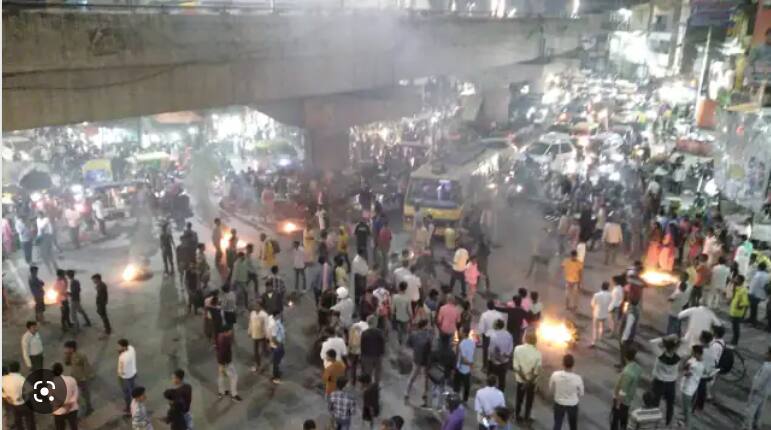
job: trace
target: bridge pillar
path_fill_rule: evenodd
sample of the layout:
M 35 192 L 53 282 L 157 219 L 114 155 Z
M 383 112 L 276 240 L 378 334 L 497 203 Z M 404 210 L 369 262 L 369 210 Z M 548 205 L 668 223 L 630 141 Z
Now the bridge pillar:
M 345 169 L 349 163 L 349 129 L 340 127 L 315 127 L 306 129 L 309 143 L 305 146 L 308 151 L 307 158 L 310 162 L 312 167 L 318 169 L 325 171 L 340 171 Z

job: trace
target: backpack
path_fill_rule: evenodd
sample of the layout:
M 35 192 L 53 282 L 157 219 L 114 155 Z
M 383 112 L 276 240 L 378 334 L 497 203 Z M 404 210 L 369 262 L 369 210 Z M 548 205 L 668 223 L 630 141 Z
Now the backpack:
M 273 239 L 270 239 L 271 246 L 274 254 L 277 254 L 281 252 L 280 246 L 277 240 Z
M 716 366 L 719 371 L 719 374 L 726 374 L 731 371 L 735 361 L 734 348 L 733 346 L 723 343 L 723 352 L 719 358 Z

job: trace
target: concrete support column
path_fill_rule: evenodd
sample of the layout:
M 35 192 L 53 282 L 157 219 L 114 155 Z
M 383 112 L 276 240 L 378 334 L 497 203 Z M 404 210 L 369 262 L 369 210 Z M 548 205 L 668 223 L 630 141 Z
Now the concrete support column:
M 326 171 L 340 171 L 346 168 L 349 163 L 349 128 L 320 127 L 307 128 L 307 136 L 309 141 L 306 146 L 309 150 L 308 159 L 314 168 Z

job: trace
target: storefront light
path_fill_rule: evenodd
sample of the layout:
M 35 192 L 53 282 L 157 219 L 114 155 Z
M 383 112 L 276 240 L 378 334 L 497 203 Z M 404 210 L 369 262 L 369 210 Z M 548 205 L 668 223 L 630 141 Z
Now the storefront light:
M 198 132 L 198 128 L 194 126 L 190 126 L 187 131 L 191 135 L 196 135 Z

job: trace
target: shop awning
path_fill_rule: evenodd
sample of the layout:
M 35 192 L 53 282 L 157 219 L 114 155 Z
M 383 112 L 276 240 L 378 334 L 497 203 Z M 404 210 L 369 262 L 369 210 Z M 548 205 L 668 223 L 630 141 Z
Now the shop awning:
M 159 114 L 153 116 L 153 119 L 157 122 L 163 124 L 188 124 L 198 122 L 202 120 L 202 117 L 196 113 L 192 111 L 181 111 L 179 112 L 175 112 Z

